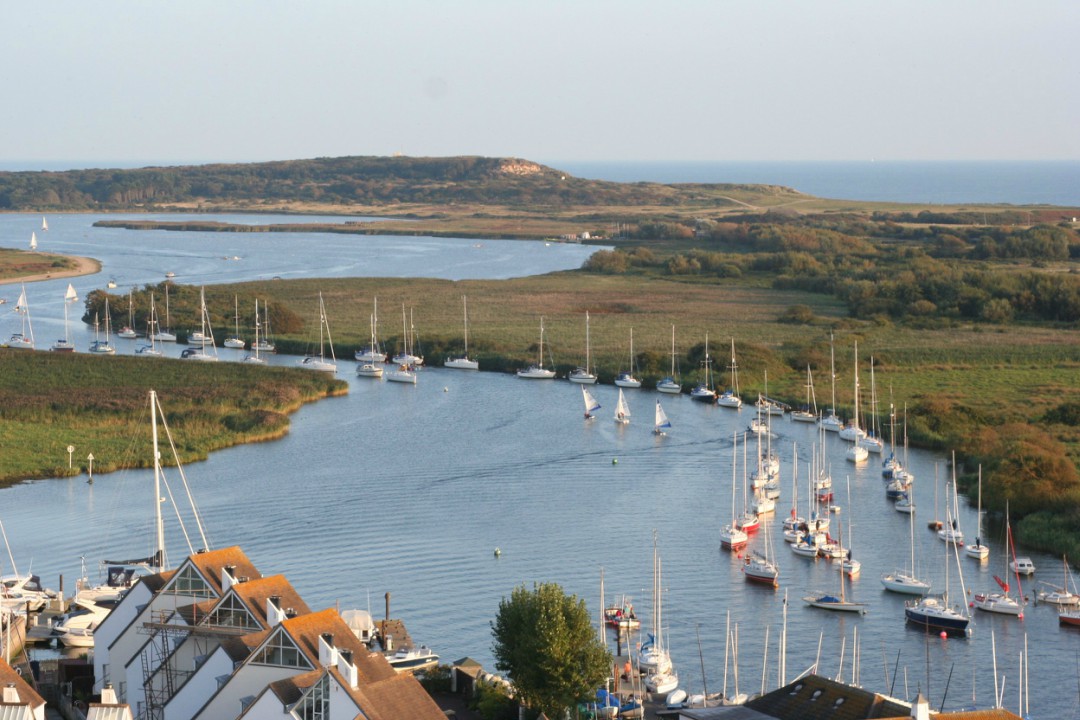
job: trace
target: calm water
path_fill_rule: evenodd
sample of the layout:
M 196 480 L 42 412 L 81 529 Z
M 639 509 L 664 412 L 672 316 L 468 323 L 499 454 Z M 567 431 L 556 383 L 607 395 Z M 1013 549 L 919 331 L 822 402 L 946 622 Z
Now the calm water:
M 647 391 L 629 391 L 633 422 L 625 428 L 611 422 L 616 389 L 601 386 L 594 392 L 604 407 L 595 421 L 582 422 L 580 389 L 564 381 L 528 382 L 511 376 L 429 369 L 415 388 L 354 377 L 354 362 L 339 363 L 350 394 L 305 407 L 293 417 L 291 434 L 277 442 L 232 448 L 186 469 L 213 546 L 241 545 L 264 574 L 284 573 L 312 607 L 369 607 L 379 616 L 384 592 L 392 592 L 392 614 L 405 620 L 416 641 L 433 646 L 447 661 L 470 655 L 493 670 L 489 624 L 501 600 L 519 583 L 554 581 L 598 606 L 601 567 L 605 571 L 607 597 L 629 593 L 643 617 L 648 615 L 653 532 L 658 536 L 663 565 L 665 631 L 685 688 L 701 688 L 698 631 L 710 692 L 722 686 L 725 612 L 740 626 L 740 691 L 759 690 L 766 628 L 770 628 L 768 686 L 776 686 L 775 657 L 785 589 L 789 595 L 789 678 L 812 664 L 822 638 L 822 673 L 836 675 L 846 637 L 845 677 L 850 678 L 852 637 L 858 628 L 863 685 L 884 692 L 899 652 L 898 696 L 913 696 L 918 687 L 938 705 L 952 672 L 946 707 L 992 702 L 991 631 L 996 635 L 1000 674 L 1007 675 L 1006 705 L 1015 711 L 1019 654 L 1030 634 L 1032 714 L 1044 717 L 1076 716 L 1078 633 L 1059 628 L 1053 607 L 1030 607 L 1023 622 L 979 613 L 974 638 L 941 640 L 904 627 L 902 597 L 883 592 L 878 577 L 908 563 L 909 522 L 887 502 L 876 461 L 858 469 L 843 460 L 843 445 L 833 437 L 826 441 L 845 535 L 851 529 L 854 553 L 864 566 L 850 593 L 872 607 L 866 617 L 844 617 L 805 607 L 800 598 L 812 590 L 838 590 L 836 566 L 795 557 L 774 531 L 772 547 L 782 566 L 780 592 L 745 584 L 737 559 L 719 549 L 718 529 L 731 515 L 732 433 L 746 428 L 752 413 L 707 407 Z M 102 557 L 146 553 L 150 545 L 151 475 L 142 470 L 81 478 L 36 481 L 0 491 L 0 511 L 19 569 L 30 565 L 53 586 L 62 572 L 70 588 L 83 555 L 92 571 Z M 79 281 L 80 295 L 115 273 L 124 284 L 155 280 L 179 265 L 219 271 L 209 282 L 277 274 L 279 261 L 248 236 L 111 232 L 106 243 L 81 215 L 68 243 L 83 243 L 81 253 L 106 258 L 105 274 Z M 944 458 L 913 450 L 909 462 L 916 476 L 915 546 L 920 573 L 942 589 L 945 546 L 925 527 L 929 517 L 944 517 L 943 490 L 935 513 L 935 464 L 945 473 Z M 804 480 L 815 434 L 810 427 L 776 421 L 773 446 L 783 457 L 781 515 L 790 507 L 793 444 Z M 986 529 L 992 560 L 985 567 L 961 557 L 967 589 L 992 590 L 992 575 L 1003 573 L 1002 530 Z M 341 260 L 320 236 L 295 238 L 311 274 Z M 384 263 L 367 262 L 364 273 L 389 275 L 413 240 L 387 237 Z M 519 243 L 530 250 L 491 276 L 514 275 L 514 263 L 532 263 L 541 253 L 584 249 Z M 674 426 L 666 438 L 650 434 L 653 406 L 659 396 Z M 1033 553 L 1040 580 L 1061 582 L 1060 560 Z M 451 260 L 472 250 L 469 242 L 449 243 L 433 253 L 461 273 Z M 170 554 L 174 562 L 188 551 L 170 518 Z M 67 280 L 28 286 L 32 301 L 42 287 L 59 299 Z M 965 506 L 959 522 L 969 538 L 975 533 L 975 511 Z M 148 435 L 133 439 L 133 451 L 149 454 Z M 961 597 L 953 565 L 952 594 Z M 845 477 L 850 475 L 851 503 L 846 500 Z M 57 241 L 49 230 L 43 250 Z M 76 448 L 80 458 L 94 448 Z M 566 268 L 581 261 L 564 257 Z
M 1080 161 L 1042 162 L 927 162 L 868 161 L 863 162 L 775 162 L 685 163 L 553 162 L 549 164 L 581 177 L 626 182 L 756 183 L 782 185 L 819 197 L 871 201 L 888 201 L 943 204 L 975 203 L 1045 204 L 1080 207 Z

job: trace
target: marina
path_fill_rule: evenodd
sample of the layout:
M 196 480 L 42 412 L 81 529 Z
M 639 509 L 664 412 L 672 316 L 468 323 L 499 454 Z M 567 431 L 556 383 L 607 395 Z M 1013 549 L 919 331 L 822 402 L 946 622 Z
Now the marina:
M 632 596 L 639 618 L 649 608 L 653 531 L 663 557 L 664 637 L 683 688 L 692 693 L 721 686 L 725 655 L 724 611 L 738 624 L 743 673 L 762 672 L 766 627 L 770 627 L 768 687 L 776 688 L 775 656 L 787 590 L 790 666 L 800 672 L 815 661 L 820 638 L 822 673 L 832 675 L 841 663 L 841 649 L 858 627 L 863 684 L 880 689 L 896 665 L 937 706 L 954 669 L 945 707 L 990 703 L 993 684 L 992 632 L 1000 670 L 1009 680 L 1006 701 L 1018 686 L 1016 662 L 1027 638 L 1032 645 L 1030 687 L 1033 716 L 1064 717 L 1077 710 L 1072 674 L 1080 633 L 1059 625 L 1056 605 L 1039 603 L 1018 618 L 979 614 L 971 639 L 942 639 L 904 624 L 904 596 L 883 591 L 879 577 L 906 564 L 912 541 L 919 574 L 940 591 L 946 543 L 925 528 L 935 509 L 935 464 L 941 481 L 936 495 L 946 498 L 947 457 L 911 448 L 905 464 L 918 508 L 913 541 L 910 516 L 896 512 L 885 494 L 879 457 L 854 465 L 844 460 L 848 444 L 826 433 L 825 462 L 837 484 L 850 476 L 851 500 L 835 494 L 844 519 L 844 542 L 857 549 L 863 571 L 845 587 L 850 598 L 867 605 L 867 613 L 823 613 L 793 601 L 818 588 L 837 588 L 839 569 L 832 560 L 796 558 L 778 538 L 791 499 L 786 483 L 775 514 L 762 520 L 768 529 L 752 536 L 745 552 L 762 551 L 769 536 L 780 566 L 777 589 L 742 580 L 745 553 L 720 551 L 720 528 L 731 519 L 733 441 L 755 416 L 751 405 L 735 411 L 645 389 L 625 390 L 629 410 L 646 419 L 659 397 L 672 427 L 657 436 L 649 423 L 583 422 L 581 389 L 568 382 L 524 383 L 509 375 L 424 368 L 414 391 L 356 376 L 353 360 L 337 375 L 349 382 L 349 394 L 304 407 L 292 417 L 292 432 L 280 441 L 230 448 L 186 469 L 213 546 L 241 545 L 257 565 L 285 574 L 312 607 L 368 607 L 389 591 L 412 636 L 447 660 L 470 656 L 492 670 L 490 623 L 501 599 L 520 583 L 556 581 L 597 609 L 599 571 L 603 567 L 610 596 Z M 0 512 L 15 554 L 50 586 L 76 577 L 84 556 L 93 576 L 98 561 L 116 553 L 148 554 L 151 522 L 130 508 L 150 506 L 150 471 L 127 472 L 36 481 L 0 490 Z M 114 275 L 125 284 L 160 280 L 161 257 L 139 257 L 134 233 L 121 245 L 70 242 L 64 251 L 107 259 L 107 272 L 74 281 L 80 297 Z M 771 418 L 771 443 L 785 480 L 791 476 L 793 448 L 799 460 L 799 478 L 807 478 L 817 427 L 778 416 Z M 44 337 L 63 337 L 63 298 L 68 279 L 33 284 L 34 325 L 56 318 Z M 246 279 L 240 262 L 219 260 L 225 254 L 258 260 L 249 238 L 225 238 L 230 247 L 189 264 L 229 268 L 218 282 Z M 960 555 L 966 591 L 953 574 L 950 595 L 992 586 L 995 568 Z M 1005 554 L 1004 527 L 986 517 L 982 531 L 992 559 Z M 976 509 L 962 499 L 952 514 L 965 534 L 976 532 Z M 1036 567 L 1061 577 L 1061 560 L 1020 548 Z M 598 384 L 588 389 L 605 408 L 617 407 L 618 388 Z M 86 328 L 72 329 L 78 348 L 87 346 Z M 50 243 L 67 218 L 50 219 Z M 469 249 L 441 239 L 449 256 Z M 295 364 L 295 358 L 268 356 L 268 364 Z M 181 251 L 161 244 L 152 250 L 166 257 Z M 369 263 L 363 273 L 380 275 L 381 265 Z M 109 260 L 109 253 L 123 253 L 127 265 Z M 406 246 L 416 239 L 392 238 L 386 242 Z

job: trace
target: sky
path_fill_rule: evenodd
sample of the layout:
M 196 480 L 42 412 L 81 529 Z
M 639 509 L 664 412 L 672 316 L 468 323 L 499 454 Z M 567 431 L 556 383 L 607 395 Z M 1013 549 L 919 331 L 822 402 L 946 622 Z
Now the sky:
M 346 155 L 511 156 L 546 162 L 623 161 L 1080 160 L 1080 1 L 910 0 L 901 1 L 679 0 L 673 2 L 625 0 L 188 0 L 169 2 L 54 0 L 5 3 L 0 39 L 5 101 L 0 111 L 0 166 L 11 169 L 279 160 Z

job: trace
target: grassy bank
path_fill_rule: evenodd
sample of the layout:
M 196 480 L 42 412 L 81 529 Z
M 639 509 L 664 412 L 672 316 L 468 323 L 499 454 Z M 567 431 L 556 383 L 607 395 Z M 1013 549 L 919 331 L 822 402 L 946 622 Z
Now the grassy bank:
M 71 475 L 84 471 L 87 455 L 93 452 L 95 473 L 125 468 L 151 466 L 148 390 L 155 389 L 164 408 L 182 463 L 205 459 L 211 451 L 243 443 L 274 439 L 288 432 L 288 415 L 306 402 L 346 392 L 346 383 L 319 374 L 283 368 L 263 368 L 230 363 L 200 364 L 127 357 L 102 357 L 0 349 L 0 408 L 0 487 L 27 479 Z M 68 445 L 75 446 L 73 469 L 68 470 Z

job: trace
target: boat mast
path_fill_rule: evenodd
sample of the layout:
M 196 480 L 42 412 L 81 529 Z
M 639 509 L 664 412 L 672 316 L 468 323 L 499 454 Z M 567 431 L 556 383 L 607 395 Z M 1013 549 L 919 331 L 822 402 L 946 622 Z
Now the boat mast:
M 834 337 L 832 333 L 830 333 L 830 375 L 831 397 L 831 404 L 830 413 L 835 416 L 836 412 L 835 377 L 835 365 L 834 342 Z
M 158 440 L 157 418 L 158 406 L 155 390 L 150 390 L 151 420 L 153 444 L 155 517 L 156 543 L 156 551 L 154 557 L 155 569 L 158 573 L 166 566 L 164 542 L 163 521 L 161 510 L 161 499 L 160 480 L 161 476 L 160 455 Z
M 465 358 L 468 358 L 468 327 L 467 304 L 466 296 L 463 295 L 463 304 L 464 326 L 464 342 Z

